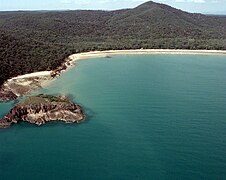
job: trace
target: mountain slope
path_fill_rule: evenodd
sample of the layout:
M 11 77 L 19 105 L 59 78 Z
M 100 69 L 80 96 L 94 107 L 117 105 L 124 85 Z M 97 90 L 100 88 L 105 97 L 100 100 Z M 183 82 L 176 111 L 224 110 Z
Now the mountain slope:
M 200 14 L 193 14 L 182 11 L 163 4 L 156 3 L 152 2 L 148 2 L 141 5 L 136 8 L 129 10 L 119 15 L 116 15 L 111 18 L 108 25 L 115 31 L 119 33 L 119 34 L 126 31 L 127 35 L 133 36 L 138 35 L 141 39 L 145 33 L 149 38 L 167 38 L 182 37 L 199 38 L 203 37 L 214 38 L 224 38 L 226 34 L 226 20 L 224 24 L 216 17 L 210 17 Z
M 208 16 L 200 14 L 194 14 L 185 12 L 166 5 L 150 1 L 139 6 L 133 9 L 126 9 L 114 11 L 56 11 L 4 12 L 0 12 L 0 61 L 1 65 L 0 70 L 0 85 L 10 77 L 30 72 L 54 69 L 62 63 L 67 56 L 73 53 L 96 50 L 121 49 L 150 48 L 197 49 L 226 49 L 226 16 Z

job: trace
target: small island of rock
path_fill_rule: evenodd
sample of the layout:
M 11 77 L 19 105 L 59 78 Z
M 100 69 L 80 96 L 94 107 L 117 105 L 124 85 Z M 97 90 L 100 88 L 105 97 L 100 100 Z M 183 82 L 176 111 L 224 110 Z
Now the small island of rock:
M 59 96 L 45 95 L 42 94 L 40 95 L 28 97 L 24 100 L 15 105 L 16 106 L 12 108 L 9 113 L 0 120 L 0 128 L 6 128 L 10 126 L 11 124 L 16 123 L 23 121 L 38 125 L 40 126 L 41 125 L 47 123 L 45 122 L 54 121 L 63 121 L 67 123 L 76 123 L 81 121 L 84 120 L 85 116 L 84 116 L 82 108 L 78 105 L 71 102 L 67 97 L 63 96 Z

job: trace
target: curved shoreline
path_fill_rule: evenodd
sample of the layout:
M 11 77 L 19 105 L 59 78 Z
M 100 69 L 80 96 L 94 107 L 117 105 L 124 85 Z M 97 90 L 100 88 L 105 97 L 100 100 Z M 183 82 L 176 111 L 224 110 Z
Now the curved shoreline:
M 73 54 L 69 56 L 63 64 L 67 66 L 67 68 L 73 65 L 71 62 L 73 62 L 84 59 L 89 59 L 93 58 L 110 56 L 117 55 L 133 55 L 152 54 L 182 54 L 207 55 L 226 55 L 226 50 L 188 50 L 160 49 L 136 49 L 132 50 L 117 50 L 97 51 L 93 51 L 81 53 Z M 30 78 L 38 76 L 49 76 L 55 71 L 42 71 L 40 72 L 36 72 L 22 75 L 6 80 L 9 81 L 17 79 Z
M 81 60 L 102 57 L 109 57 L 117 55 L 134 55 L 157 54 L 176 54 L 181 55 L 185 54 L 194 55 L 226 55 L 226 50 L 185 50 L 179 49 L 181 50 L 171 49 L 132 49 L 130 50 L 117 50 L 97 51 L 93 51 L 81 53 L 73 54 L 66 58 L 62 65 L 55 70 L 51 71 L 47 71 L 37 72 L 21 75 L 7 80 L 0 88 L 0 101 L 7 101 L 16 99 L 18 97 L 28 94 L 32 91 L 42 87 L 59 75 L 61 74 L 70 67 L 74 66 L 74 62 Z
M 71 59 L 74 61 L 82 59 L 86 59 L 99 57 L 103 57 L 115 55 L 133 55 L 152 54 L 182 54 L 207 55 L 226 55 L 226 50 L 195 50 L 175 49 L 132 49 L 130 50 L 116 50 L 98 51 L 93 51 L 81 53 L 73 54 L 69 56 L 69 59 Z

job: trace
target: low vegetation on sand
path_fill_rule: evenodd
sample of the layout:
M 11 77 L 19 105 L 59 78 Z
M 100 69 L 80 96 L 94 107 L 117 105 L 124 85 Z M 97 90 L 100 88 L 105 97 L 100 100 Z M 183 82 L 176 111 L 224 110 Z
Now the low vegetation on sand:
M 69 100 L 69 98 L 65 96 L 56 96 L 40 94 L 41 95 L 27 97 L 23 100 L 15 105 L 10 111 L 8 114 L 3 117 L 3 119 L 0 119 L 0 128 L 6 128 L 10 126 L 11 124 L 20 122 L 21 121 L 30 122 L 28 123 L 39 125 L 45 124 L 46 122 L 53 121 L 63 121 L 67 123 L 77 123 L 83 120 L 84 120 L 85 116 L 82 109 L 79 105 L 75 104 Z

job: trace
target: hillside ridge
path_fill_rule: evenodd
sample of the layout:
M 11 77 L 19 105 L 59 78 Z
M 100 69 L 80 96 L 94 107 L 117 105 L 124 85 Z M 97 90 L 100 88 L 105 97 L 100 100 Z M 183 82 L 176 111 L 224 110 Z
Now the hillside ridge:
M 97 50 L 101 51 L 106 50 L 141 49 L 205 49 L 226 50 L 226 16 L 210 16 L 185 12 L 164 4 L 149 1 L 138 6 L 132 9 L 124 9 L 112 11 L 79 10 L 71 11 L 36 11 L 4 12 L 0 12 L 0 86 L 9 78 L 15 76 L 38 71 L 53 70 L 60 66 L 70 54 Z

